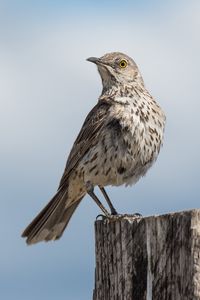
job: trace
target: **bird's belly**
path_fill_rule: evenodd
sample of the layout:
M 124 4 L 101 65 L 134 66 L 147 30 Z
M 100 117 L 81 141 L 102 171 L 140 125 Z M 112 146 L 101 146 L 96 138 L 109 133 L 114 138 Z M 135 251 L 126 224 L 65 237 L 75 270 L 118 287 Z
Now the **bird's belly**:
M 159 145 L 154 146 L 150 141 L 147 136 L 139 141 L 136 142 L 136 138 L 131 135 L 125 135 L 123 139 L 119 138 L 113 144 L 113 142 L 109 135 L 108 135 L 102 146 L 101 140 L 95 147 L 90 150 L 84 159 L 83 165 L 84 167 L 84 182 L 90 181 L 94 186 L 99 185 L 103 186 L 112 185 L 117 186 L 125 184 L 126 185 L 130 185 L 135 184 L 139 180 L 141 176 L 144 176 L 155 160 L 157 158 Z
M 152 143 L 151 139 L 147 134 L 146 136 L 140 139 L 136 142 L 135 143 L 135 139 L 133 143 L 127 145 L 129 145 L 125 154 L 121 160 L 121 167 L 118 171 L 118 182 L 123 182 L 126 186 L 135 184 L 140 178 L 146 174 L 148 170 L 153 164 L 157 158 L 160 148 L 160 143 Z M 119 170 L 123 171 L 125 172 L 120 173 Z

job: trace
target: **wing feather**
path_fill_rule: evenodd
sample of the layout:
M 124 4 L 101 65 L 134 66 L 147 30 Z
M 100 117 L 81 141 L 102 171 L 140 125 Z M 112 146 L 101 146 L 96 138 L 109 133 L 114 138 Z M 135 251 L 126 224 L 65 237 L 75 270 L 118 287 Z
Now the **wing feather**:
M 72 148 L 67 161 L 63 176 L 62 177 L 58 189 L 62 188 L 65 184 L 72 171 L 77 165 L 91 147 L 97 143 L 100 134 L 102 129 L 105 125 L 109 113 L 109 109 L 112 104 L 108 101 L 99 101 L 96 105 L 90 112 L 86 118 L 78 136 L 77 137 Z

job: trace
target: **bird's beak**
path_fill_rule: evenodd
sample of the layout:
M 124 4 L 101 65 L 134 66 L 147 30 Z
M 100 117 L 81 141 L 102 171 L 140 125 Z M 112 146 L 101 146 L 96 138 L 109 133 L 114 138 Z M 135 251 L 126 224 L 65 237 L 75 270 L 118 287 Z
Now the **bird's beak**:
M 111 65 L 110 64 L 104 60 L 100 59 L 102 58 L 91 57 L 86 60 L 93 63 L 94 63 L 98 66 L 106 67 Z
M 91 57 L 87 59 L 87 61 L 97 64 L 97 65 L 102 63 L 100 59 L 95 57 Z
M 85 60 L 92 62 L 97 65 L 105 65 L 105 64 L 100 58 L 96 57 L 90 57 Z

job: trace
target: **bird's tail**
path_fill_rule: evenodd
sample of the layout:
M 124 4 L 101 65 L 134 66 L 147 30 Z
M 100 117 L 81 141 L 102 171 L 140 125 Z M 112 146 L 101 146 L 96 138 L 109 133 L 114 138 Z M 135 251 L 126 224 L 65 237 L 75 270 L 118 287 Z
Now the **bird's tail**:
M 27 244 L 33 244 L 41 241 L 45 241 L 54 240 L 60 238 L 70 219 L 75 210 L 79 204 L 83 197 L 79 198 L 76 202 L 72 202 L 74 203 L 68 207 L 66 207 L 67 199 L 67 188 L 58 191 L 55 195 L 39 214 L 37 215 L 24 231 L 22 234 L 22 237 L 26 237 Z

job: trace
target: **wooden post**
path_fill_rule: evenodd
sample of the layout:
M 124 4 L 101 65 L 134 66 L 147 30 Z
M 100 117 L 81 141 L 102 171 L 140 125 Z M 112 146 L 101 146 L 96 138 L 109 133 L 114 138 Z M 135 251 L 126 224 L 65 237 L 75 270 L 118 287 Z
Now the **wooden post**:
M 136 218 L 126 215 L 119 219 L 111 220 L 107 219 L 95 221 L 96 255 L 95 286 L 93 294 L 93 300 L 200 300 L 200 210 L 187 211 L 158 216 Z

